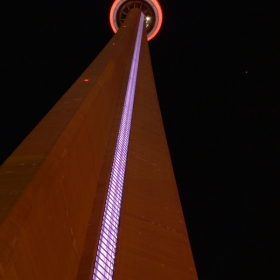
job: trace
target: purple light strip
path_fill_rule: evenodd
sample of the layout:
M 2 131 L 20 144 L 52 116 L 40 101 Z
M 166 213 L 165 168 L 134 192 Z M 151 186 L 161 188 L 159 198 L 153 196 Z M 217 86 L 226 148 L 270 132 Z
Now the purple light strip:
M 128 148 L 134 100 L 140 51 L 144 19 L 144 15 L 141 13 L 135 45 L 126 93 L 119 131 L 117 141 L 111 173 L 111 174 L 103 217 L 101 231 L 99 239 L 99 243 L 96 258 L 92 280 L 100 279 L 103 280 L 112 279 L 116 249 L 121 203 L 125 172 Z

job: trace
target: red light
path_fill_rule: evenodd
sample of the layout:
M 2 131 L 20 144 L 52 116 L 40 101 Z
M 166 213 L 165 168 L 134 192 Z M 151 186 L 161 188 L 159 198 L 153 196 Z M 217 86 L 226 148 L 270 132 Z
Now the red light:
M 90 80 L 88 79 L 84 79 L 84 82 L 88 82 Z
M 115 45 L 115 43 L 111 43 L 114 45 Z
M 126 25 L 122 26 L 125 27 L 126 27 Z

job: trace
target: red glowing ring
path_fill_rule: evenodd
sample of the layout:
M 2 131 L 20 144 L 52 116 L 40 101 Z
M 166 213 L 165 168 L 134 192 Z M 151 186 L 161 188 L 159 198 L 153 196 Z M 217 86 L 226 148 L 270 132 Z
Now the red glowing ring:
M 143 0 L 146 2 L 153 8 L 155 15 L 155 24 L 153 28 L 147 35 L 147 37 L 148 41 L 155 37 L 159 31 L 161 27 L 163 19 L 163 15 L 162 10 L 157 0 Z M 112 29 L 116 34 L 118 27 L 116 17 L 118 9 L 126 0 L 115 0 L 111 8 L 109 17 L 110 23 Z

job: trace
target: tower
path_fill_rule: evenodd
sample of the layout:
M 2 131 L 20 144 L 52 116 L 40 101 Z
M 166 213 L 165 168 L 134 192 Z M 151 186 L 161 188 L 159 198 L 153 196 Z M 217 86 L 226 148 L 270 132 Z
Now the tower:
M 194 265 L 166 141 L 154 83 L 147 40 L 152 39 L 160 29 L 162 18 L 160 6 L 156 0 L 127 1 L 116 0 L 113 4 L 110 14 L 110 23 L 116 33 L 100 54 L 39 124 L 13 153 L 1 167 L 0 257 L 1 263 L 0 272 L 3 279 L 92 279 L 144 279 L 197 279 Z

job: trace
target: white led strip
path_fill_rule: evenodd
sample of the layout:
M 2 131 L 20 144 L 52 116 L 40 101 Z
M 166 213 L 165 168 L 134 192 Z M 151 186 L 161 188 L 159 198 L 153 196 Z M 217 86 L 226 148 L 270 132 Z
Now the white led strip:
M 98 248 L 95 262 L 93 275 L 92 279 L 94 280 L 98 279 L 103 280 L 112 279 L 118 234 L 118 230 L 122 196 L 125 173 L 126 164 L 129 140 L 135 92 L 139 60 L 144 20 L 144 15 L 141 13 L 135 45 L 126 93 L 119 131 L 117 141 L 111 173 L 102 224 L 99 240 Z

